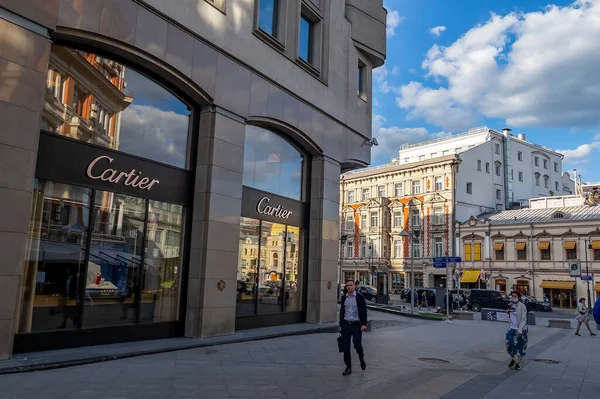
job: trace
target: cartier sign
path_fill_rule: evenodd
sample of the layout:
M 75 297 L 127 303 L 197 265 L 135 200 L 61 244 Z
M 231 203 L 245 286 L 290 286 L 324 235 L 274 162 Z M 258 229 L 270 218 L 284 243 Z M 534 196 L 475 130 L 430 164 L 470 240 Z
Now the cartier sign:
M 259 214 L 277 217 L 277 218 L 288 219 L 291 214 L 292 216 L 292 211 L 284 209 L 281 205 L 273 206 L 268 205 L 270 198 L 264 195 L 259 201 L 256 206 L 256 210 Z
M 142 176 L 142 172 L 135 169 L 132 169 L 128 171 L 120 171 L 117 169 L 108 168 L 113 163 L 114 158 L 104 155 L 97 157 L 89 163 L 86 172 L 87 177 L 94 180 L 100 180 L 106 182 L 117 184 L 121 183 L 123 185 L 144 190 L 149 190 L 154 186 L 161 182 L 157 179 Z

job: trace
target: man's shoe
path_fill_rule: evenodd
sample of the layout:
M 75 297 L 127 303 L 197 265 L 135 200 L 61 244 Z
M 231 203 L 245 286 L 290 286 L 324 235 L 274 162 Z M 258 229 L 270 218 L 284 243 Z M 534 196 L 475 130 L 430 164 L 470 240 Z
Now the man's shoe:
M 366 361 L 365 363 L 364 358 L 360 358 L 360 366 L 362 370 L 365 370 L 366 368 Z
M 514 368 L 516 370 L 521 370 L 522 368 L 520 364 L 516 364 Z
M 350 367 L 347 367 L 343 373 L 342 375 L 345 376 L 350 375 L 352 372 Z
M 512 362 L 510 362 L 508 367 L 511 368 L 515 365 L 515 360 L 514 359 L 510 361 Z

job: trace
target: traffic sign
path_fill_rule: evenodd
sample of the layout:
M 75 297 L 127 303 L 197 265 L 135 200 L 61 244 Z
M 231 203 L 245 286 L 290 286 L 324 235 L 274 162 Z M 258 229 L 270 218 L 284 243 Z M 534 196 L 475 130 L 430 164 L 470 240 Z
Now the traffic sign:
M 462 262 L 462 261 L 461 257 L 448 257 L 448 262 L 457 263 Z
M 581 280 L 584 281 L 591 281 L 593 280 L 592 276 L 587 275 L 585 276 L 581 276 Z
M 458 263 L 462 261 L 460 257 L 434 257 L 433 260 L 434 263 Z
M 445 263 L 434 262 L 433 265 L 434 268 L 445 268 L 447 267 L 447 263 L 443 262 Z
M 433 260 L 434 263 L 446 263 L 446 257 L 434 257 Z

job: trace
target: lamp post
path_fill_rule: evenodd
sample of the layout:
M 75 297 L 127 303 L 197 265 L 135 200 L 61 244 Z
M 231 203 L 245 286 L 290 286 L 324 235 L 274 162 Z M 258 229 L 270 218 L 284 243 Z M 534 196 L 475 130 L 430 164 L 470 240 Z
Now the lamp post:
M 414 254 L 412 246 L 412 236 L 413 238 L 412 232 L 408 232 L 404 229 L 400 232 L 400 236 L 409 238 L 409 242 L 410 242 L 409 248 L 411 256 L 410 258 L 411 260 L 411 279 L 410 286 L 411 290 L 410 293 L 411 315 L 413 312 L 413 306 L 415 290 L 414 289 Z
M 589 279 L 588 253 L 588 249 L 592 249 L 592 245 L 588 243 L 587 236 L 585 239 L 585 255 L 586 275 L 587 275 Z M 588 308 L 590 312 L 592 308 L 590 285 L 590 280 L 586 280 L 587 286 L 587 292 Z
M 338 278 L 339 282 L 338 286 L 337 299 L 340 300 L 340 297 L 343 284 L 344 284 L 343 279 L 343 254 L 344 246 L 347 240 L 347 235 L 342 234 L 340 237 L 340 243 L 339 264 L 339 271 Z

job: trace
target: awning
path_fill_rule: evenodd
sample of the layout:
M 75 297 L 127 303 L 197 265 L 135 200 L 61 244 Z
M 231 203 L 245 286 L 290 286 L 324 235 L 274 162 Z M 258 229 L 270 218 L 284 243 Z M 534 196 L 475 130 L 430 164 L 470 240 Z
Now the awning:
M 597 241 L 592 241 L 591 243 L 592 249 L 597 250 L 595 249 L 600 249 L 600 240 L 595 240 Z
M 565 241 L 564 244 L 564 249 L 568 250 L 572 250 L 576 248 L 576 241 Z
M 539 242 L 538 244 L 538 248 L 541 250 L 548 250 L 550 247 L 550 242 Z
M 600 291 L 600 283 L 596 283 L 594 289 L 596 291 Z
M 566 281 L 543 281 L 540 285 L 541 288 L 556 289 L 561 289 L 570 290 L 574 289 L 575 285 L 575 282 Z
M 516 250 L 521 251 L 526 249 L 526 242 L 518 242 L 515 244 Z
M 493 251 L 501 251 L 503 249 L 504 243 L 494 243 L 493 249 L 495 250 Z
M 462 275 L 460 282 L 463 283 L 473 283 L 477 282 L 480 276 L 481 272 L 480 270 L 465 270 Z

